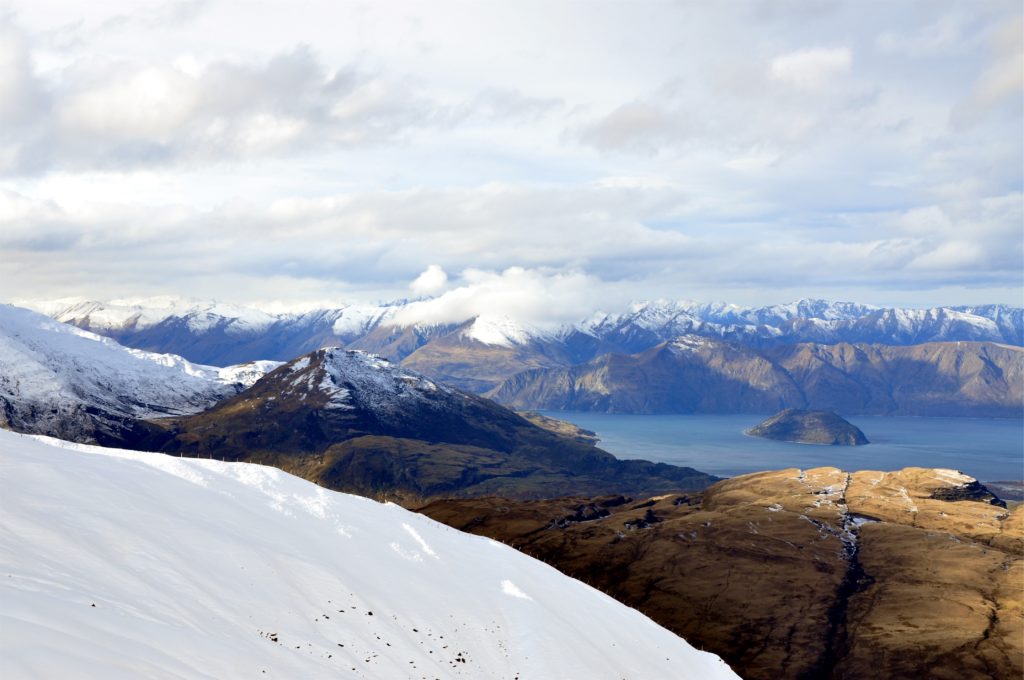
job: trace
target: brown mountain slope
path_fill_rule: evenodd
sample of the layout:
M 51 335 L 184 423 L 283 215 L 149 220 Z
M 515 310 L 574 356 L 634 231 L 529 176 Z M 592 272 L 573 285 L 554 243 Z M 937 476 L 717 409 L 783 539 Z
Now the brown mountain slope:
M 813 408 L 850 414 L 1021 417 L 1024 400 L 1024 349 L 990 343 L 936 343 L 903 347 L 859 344 L 818 345 L 809 343 L 757 349 L 722 341 L 688 336 L 635 355 L 608 354 L 585 364 L 562 369 L 535 369 L 511 377 L 488 395 L 514 408 L 639 413 L 768 413 L 787 408 Z
M 1020 678 L 1024 656 L 1024 580 L 1024 526 L 1020 512 L 1008 513 L 976 481 L 952 471 L 910 468 L 897 472 L 843 472 L 832 467 L 804 471 L 793 469 L 749 475 L 720 482 L 700 494 L 671 494 L 642 501 L 619 497 L 520 502 L 499 499 L 445 500 L 422 507 L 420 511 L 449 525 L 506 542 L 634 606 L 698 646 L 721 655 L 741 676 L 755 679 L 802 678 Z
M 130 443 L 135 447 L 194 456 L 270 464 L 337 490 L 399 499 L 498 494 L 520 497 L 553 497 L 570 493 L 647 492 L 679 488 L 701 489 L 717 479 L 689 468 L 617 459 L 586 441 L 550 432 L 487 399 L 445 386 L 374 356 L 353 350 L 323 349 L 281 366 L 244 392 L 198 415 L 153 422 L 157 433 Z
M 568 368 L 528 371 L 512 377 L 491 393 L 492 398 L 516 408 L 633 413 L 743 412 L 774 412 L 793 402 L 802 402 L 803 396 L 798 387 L 786 372 L 751 348 L 720 341 L 689 337 L 670 343 L 664 343 L 635 355 L 608 354 L 588 363 Z
M 486 344 L 467 336 L 464 332 L 474 322 L 467 322 L 454 331 L 421 346 L 403 359 L 403 365 L 451 385 L 480 394 L 494 388 L 508 377 L 530 369 L 566 366 L 572 362 L 570 354 L 562 343 L 539 341 L 522 344 Z

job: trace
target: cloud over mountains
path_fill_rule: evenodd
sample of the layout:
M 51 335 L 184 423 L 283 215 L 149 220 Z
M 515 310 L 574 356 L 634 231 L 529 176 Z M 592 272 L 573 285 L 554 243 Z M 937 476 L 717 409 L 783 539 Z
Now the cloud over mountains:
M 69 10 L 46 1 L 14 4 L 0 19 L 0 244 L 8 255 L 0 264 L 11 297 L 168 293 L 245 300 L 370 299 L 438 294 L 450 304 L 470 291 L 492 301 L 497 289 L 516 284 L 541 296 L 553 290 L 585 308 L 608 296 L 725 298 L 754 303 L 811 295 L 919 305 L 1018 300 L 1022 278 L 1022 21 L 1015 3 L 919 2 L 859 9 L 832 2 L 748 3 L 737 9 L 694 2 L 629 9 L 612 3 L 588 9 L 529 2 L 499 9 L 448 3 L 381 8 L 313 1 L 297 12 L 284 3 L 195 2 L 115 3 Z M 230 28 L 245 15 L 246 31 Z

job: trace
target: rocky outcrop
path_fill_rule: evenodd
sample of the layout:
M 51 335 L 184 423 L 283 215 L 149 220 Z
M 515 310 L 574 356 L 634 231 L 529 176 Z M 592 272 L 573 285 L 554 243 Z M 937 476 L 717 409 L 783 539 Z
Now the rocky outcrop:
M 662 495 L 644 500 L 574 499 L 518 503 L 496 499 L 438 501 L 420 511 L 455 527 L 505 541 L 635 607 L 698 646 L 721 655 L 742 677 L 755 679 L 802 678 L 1020 678 L 1024 659 L 1024 523 L 1020 512 L 1010 512 L 978 494 L 978 482 L 955 471 L 914 468 L 893 472 L 844 472 L 835 468 L 766 472 L 729 479 L 698 493 Z
M 599 441 L 598 435 L 594 431 L 588 430 L 568 421 L 547 416 L 535 411 L 517 412 L 522 417 L 531 423 L 553 433 L 568 437 L 580 442 L 596 445 Z
M 534 369 L 511 377 L 488 395 L 514 408 L 624 413 L 769 413 L 788 408 L 814 408 L 854 415 L 902 415 L 1022 417 L 1024 398 L 1024 349 L 990 343 L 934 343 L 905 347 L 856 344 L 821 345 L 809 343 L 756 349 L 745 345 L 688 335 L 634 355 L 609 354 L 575 367 Z
M 856 446 L 869 444 L 868 440 L 861 430 L 833 412 L 811 410 L 785 409 L 745 432 L 746 435 L 782 441 L 808 444 Z

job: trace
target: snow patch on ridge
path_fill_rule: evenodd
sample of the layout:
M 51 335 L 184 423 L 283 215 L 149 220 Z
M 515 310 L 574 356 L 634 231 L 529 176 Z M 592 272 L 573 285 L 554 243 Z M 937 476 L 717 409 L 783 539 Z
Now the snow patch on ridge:
M 464 337 L 474 340 L 486 345 L 510 347 L 524 344 L 537 337 L 544 337 L 548 335 L 537 329 L 529 328 L 507 316 L 493 317 L 482 315 L 474 319 L 471 325 L 462 332 Z

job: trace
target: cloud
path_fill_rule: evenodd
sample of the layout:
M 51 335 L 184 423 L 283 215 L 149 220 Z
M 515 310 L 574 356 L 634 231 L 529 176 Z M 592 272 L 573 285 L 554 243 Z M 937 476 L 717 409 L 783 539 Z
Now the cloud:
M 519 266 L 524 287 L 559 276 L 585 277 L 595 290 L 639 298 L 680 296 L 776 302 L 780 296 L 828 294 L 877 302 L 899 289 L 901 302 L 947 303 L 949 294 L 1019 298 L 1022 159 L 1019 3 L 1008 0 L 936 7 L 928 2 L 890 3 L 871 12 L 842 2 L 675 3 L 570 5 L 521 4 L 499 10 L 467 3 L 323 4 L 309 22 L 288 3 L 234 0 L 79 3 L 55 12 L 48 1 L 15 0 L 13 12 L 0 14 L 0 281 L 19 296 L 172 292 L 200 297 L 296 300 L 342 297 L 371 300 L 410 295 L 410 283 L 434 265 L 454 279 L 438 286 L 427 277 L 415 287 L 435 295 L 477 285 L 456 272 L 481 271 L 511 282 Z
M 463 271 L 460 278 L 461 285 L 433 299 L 414 302 L 403 308 L 390 322 L 396 325 L 459 323 L 478 316 L 494 319 L 510 318 L 525 326 L 542 330 L 553 330 L 565 323 L 580 320 L 604 304 L 612 308 L 626 303 L 625 296 L 593 276 L 574 271 L 533 270 L 520 267 L 512 267 L 500 272 L 471 269 Z
M 651 101 L 635 101 L 620 106 L 582 132 L 580 140 L 601 150 L 629 148 L 646 152 L 654 152 L 663 146 L 676 144 L 688 137 L 688 127 L 685 114 L 678 110 L 671 110 Z
M 886 53 L 905 55 L 918 58 L 961 51 L 962 31 L 963 18 L 951 13 L 939 17 L 935 22 L 908 32 L 885 31 L 879 35 L 875 42 L 879 50 Z
M 258 62 L 216 58 L 201 60 L 190 54 L 164 61 L 103 55 L 74 60 L 46 73 L 32 66 L 38 54 L 29 36 L 7 16 L 0 17 L 0 175 L 17 176 L 53 171 L 118 170 L 179 165 L 204 165 L 391 144 L 418 130 L 438 130 L 472 124 L 530 123 L 561 106 L 557 98 L 531 97 L 516 89 L 487 86 L 450 103 L 427 94 L 406 78 L 351 64 L 331 69 L 309 45 L 299 45 Z M 206 6 L 201 1 L 161 4 L 158 16 L 146 18 L 163 26 L 188 22 Z M 105 28 L 141 21 L 138 15 L 117 16 Z
M 798 296 L 843 288 L 849 297 L 873 301 L 886 289 L 925 289 L 951 284 L 1011 289 L 1022 284 L 1019 254 L 1023 247 L 1021 193 L 959 197 L 908 209 L 796 215 L 785 230 L 745 206 L 692 206 L 681 188 L 614 182 L 575 189 L 488 186 L 462 189 L 383 192 L 286 201 L 231 203 L 207 211 L 166 204 L 157 211 L 141 205 L 84 204 L 73 211 L 11 191 L 0 191 L 0 275 L 11 295 L 49 297 L 176 293 L 199 297 L 258 300 L 353 299 L 368 301 L 440 293 L 439 300 L 423 307 L 427 319 L 461 320 L 483 310 L 512 310 L 540 326 L 571 316 L 582 317 L 616 299 L 721 297 L 720 291 L 757 291 L 754 297 L 775 302 L 774 290 L 794 288 L 794 272 L 800 272 Z M 463 271 L 455 282 L 447 280 L 447 271 Z M 704 222 L 715 213 L 714 229 Z
M 0 88 L 6 96 L 2 114 L 9 130 L 0 147 L 0 172 L 14 174 L 54 167 L 68 169 L 119 168 L 280 155 L 324 145 L 344 147 L 383 143 L 430 115 L 430 105 L 407 88 L 381 78 L 349 70 L 327 71 L 307 47 L 276 55 L 257 67 L 219 60 L 201 65 L 117 63 L 77 64 L 65 70 L 59 85 L 31 72 L 25 40 L 8 27 L 0 36 Z
M 209 5 L 208 0 L 169 0 L 133 12 L 112 16 L 103 22 L 100 30 L 120 30 L 136 28 L 157 29 L 164 29 L 168 27 L 179 27 L 196 19 Z
M 952 121 L 960 125 L 975 123 L 1004 104 L 1013 111 L 1012 117 L 1019 121 L 1024 104 L 1024 34 L 1021 27 L 1024 22 L 1024 16 L 1018 16 L 1005 20 L 990 36 L 991 54 L 989 62 L 977 78 L 968 97 L 954 108 L 951 114 Z
M 448 275 L 439 265 L 433 264 L 426 268 L 409 286 L 410 290 L 415 294 L 421 296 L 434 294 L 440 291 L 444 287 L 448 280 Z
M 816 48 L 800 50 L 782 55 L 772 60 L 770 67 L 771 75 L 778 80 L 801 89 L 816 90 L 831 84 L 835 78 L 849 71 L 852 63 L 852 53 L 848 47 L 839 47 L 835 48 Z

